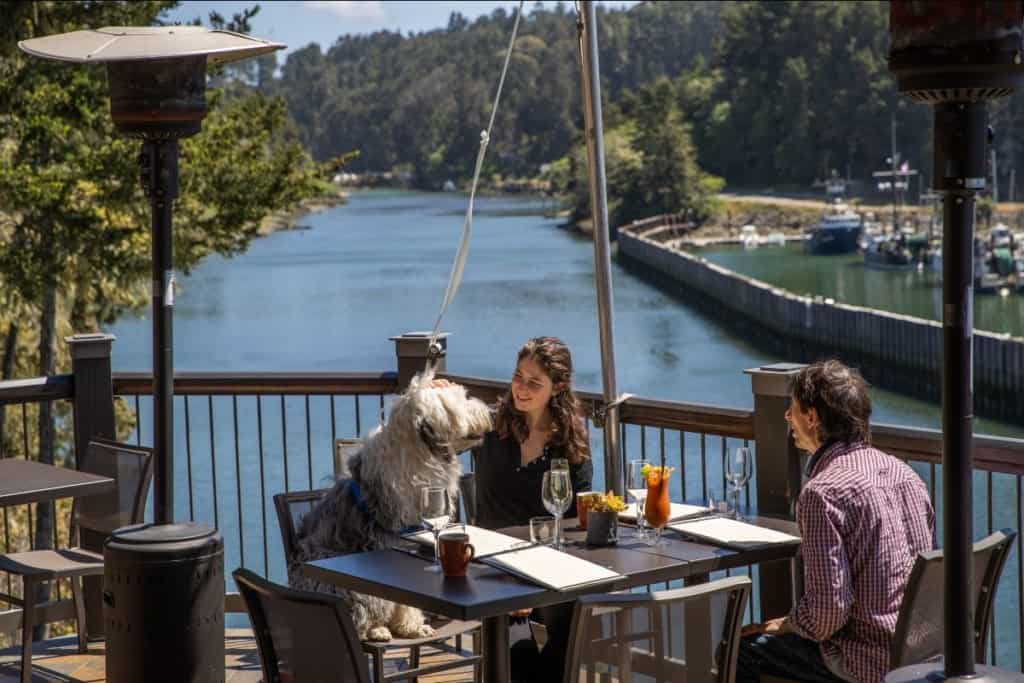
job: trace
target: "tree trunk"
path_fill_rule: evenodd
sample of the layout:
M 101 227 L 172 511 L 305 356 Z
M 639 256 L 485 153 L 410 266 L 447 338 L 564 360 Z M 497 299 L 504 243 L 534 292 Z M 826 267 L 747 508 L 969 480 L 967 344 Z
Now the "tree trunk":
M 4 347 L 1 372 L 3 380 L 8 380 L 13 378 L 19 332 L 19 328 L 17 324 L 13 322 L 9 324 Z M 7 457 L 6 446 L 6 435 L 5 431 L 6 423 L 6 407 L 0 407 L 0 457 Z
M 40 321 L 39 360 L 39 376 L 52 376 L 56 374 L 56 302 L 57 292 L 56 279 L 45 284 Z M 39 433 L 38 461 L 42 463 L 54 464 L 56 437 L 52 402 L 44 401 L 39 403 L 38 429 Z M 35 539 L 36 549 L 52 548 L 55 524 L 54 502 L 37 504 Z M 40 582 L 35 599 L 37 603 L 49 601 L 50 597 L 50 582 Z M 48 631 L 48 625 L 39 623 L 34 629 L 33 636 L 35 640 L 46 639 Z

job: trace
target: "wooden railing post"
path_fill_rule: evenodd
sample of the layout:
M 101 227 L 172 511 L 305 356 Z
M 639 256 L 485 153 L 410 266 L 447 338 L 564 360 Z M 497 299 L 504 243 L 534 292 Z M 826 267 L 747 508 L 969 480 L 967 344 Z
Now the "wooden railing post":
M 745 370 L 751 377 L 754 400 L 754 435 L 756 444 L 757 486 L 756 497 L 758 513 L 763 515 L 793 519 L 801 482 L 800 457 L 790 435 L 784 415 L 789 406 L 793 378 L 803 365 L 787 363 L 781 363 Z M 802 570 L 796 561 L 777 561 L 760 564 L 760 597 L 761 619 L 765 620 L 788 614 L 796 597 L 801 593 Z
M 113 385 L 111 371 L 111 346 L 116 337 L 108 334 L 79 334 L 65 339 L 71 348 L 72 368 L 74 379 L 74 449 L 76 456 L 76 467 L 79 455 L 85 453 L 90 439 L 96 436 L 115 438 L 116 434 L 113 403 Z M 102 590 L 102 577 L 85 577 L 83 583 L 86 623 L 81 625 L 89 638 L 103 637 Z M 104 538 L 100 535 L 83 532 L 80 539 L 81 547 L 102 553 Z
M 395 342 L 398 376 L 398 385 L 397 389 L 399 393 L 405 390 L 413 376 L 424 369 L 429 353 L 429 346 L 430 332 L 408 332 L 388 339 Z M 447 340 L 449 333 L 441 333 L 437 339 L 441 352 L 435 363 L 435 369 L 438 374 L 443 374 L 447 372 L 446 362 Z

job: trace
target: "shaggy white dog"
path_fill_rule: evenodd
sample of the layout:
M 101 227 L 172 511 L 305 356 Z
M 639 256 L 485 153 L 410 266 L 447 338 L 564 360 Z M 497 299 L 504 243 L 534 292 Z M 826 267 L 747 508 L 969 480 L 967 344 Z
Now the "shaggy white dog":
M 444 486 L 455 501 L 461 468 L 456 455 L 480 443 L 485 433 L 491 429 L 490 411 L 482 401 L 468 397 L 466 389 L 458 384 L 432 385 L 432 371 L 415 376 L 406 392 L 394 400 L 388 422 L 369 436 L 360 451 L 348 458 L 349 479 L 340 479 L 300 523 L 297 555 L 289 559 L 289 583 L 296 588 L 337 593 L 349 604 L 359 639 L 386 641 L 393 636 L 415 638 L 434 635 L 420 610 L 363 594 L 355 593 L 303 577 L 300 564 L 311 560 L 391 546 L 396 542 L 402 529 L 420 524 L 418 491 L 424 486 Z

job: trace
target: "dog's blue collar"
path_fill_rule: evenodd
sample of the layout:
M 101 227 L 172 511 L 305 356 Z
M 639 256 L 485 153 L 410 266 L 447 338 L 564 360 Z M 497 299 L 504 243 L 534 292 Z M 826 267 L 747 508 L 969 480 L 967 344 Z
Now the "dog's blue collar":
M 361 488 L 358 482 L 354 479 L 348 479 L 346 486 L 347 490 L 358 510 L 360 510 L 373 525 L 385 531 L 390 531 L 381 525 L 367 505 L 361 493 Z M 415 525 L 413 526 L 405 527 L 400 530 L 399 534 L 402 535 L 422 530 L 422 525 Z

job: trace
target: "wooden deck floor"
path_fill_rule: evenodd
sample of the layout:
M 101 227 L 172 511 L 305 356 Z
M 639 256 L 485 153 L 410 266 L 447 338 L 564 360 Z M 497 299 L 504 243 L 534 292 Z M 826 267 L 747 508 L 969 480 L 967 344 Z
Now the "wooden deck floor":
M 73 636 L 34 643 L 33 683 L 101 683 L 105 681 L 105 652 L 102 642 L 91 643 L 87 654 L 77 654 L 77 641 Z M 262 680 L 257 648 L 250 629 L 228 629 L 226 636 L 226 683 L 256 683 Z M 20 672 L 20 649 L 0 651 L 0 683 L 18 683 Z M 472 683 L 472 668 L 466 668 L 418 678 L 423 683 Z M 436 651 L 425 651 L 420 663 L 425 664 L 441 661 L 450 656 Z M 396 652 L 389 660 L 387 672 L 405 667 L 401 652 Z

